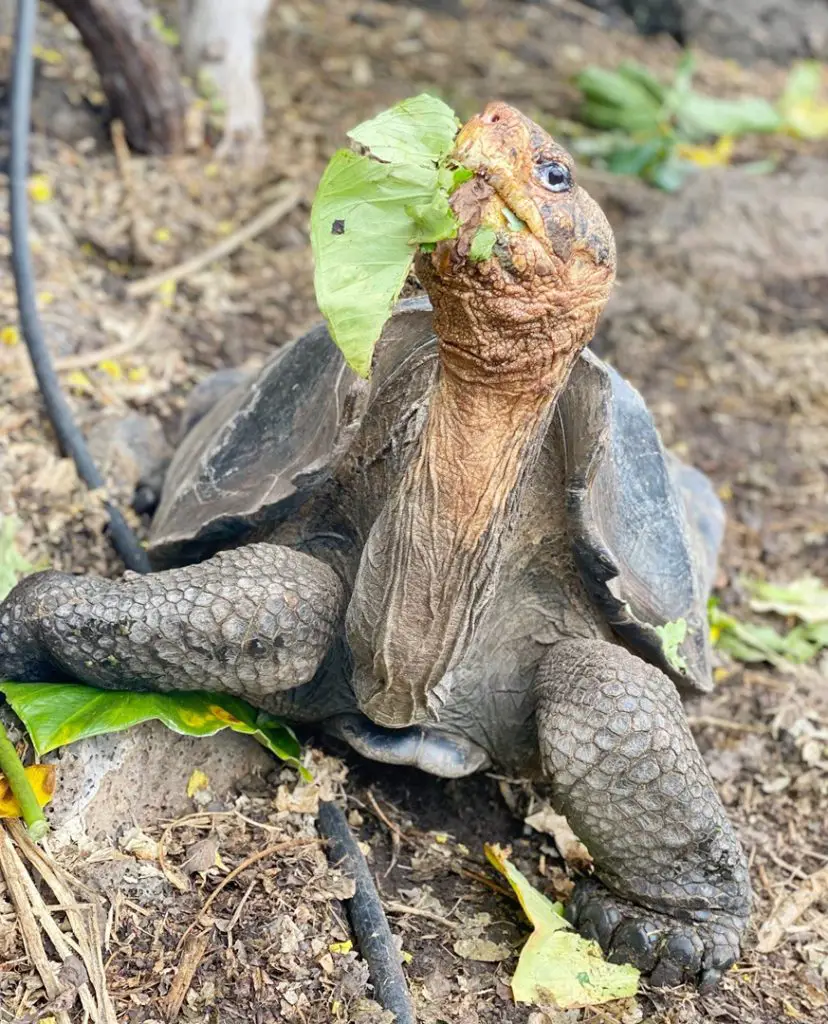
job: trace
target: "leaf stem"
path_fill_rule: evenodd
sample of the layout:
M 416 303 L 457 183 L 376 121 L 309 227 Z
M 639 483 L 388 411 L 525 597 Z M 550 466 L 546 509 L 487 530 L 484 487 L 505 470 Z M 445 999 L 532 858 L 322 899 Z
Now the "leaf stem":
M 8 782 L 12 793 L 19 805 L 28 831 L 32 839 L 37 842 L 44 838 L 48 831 L 48 824 L 16 750 L 0 722 L 0 769 Z

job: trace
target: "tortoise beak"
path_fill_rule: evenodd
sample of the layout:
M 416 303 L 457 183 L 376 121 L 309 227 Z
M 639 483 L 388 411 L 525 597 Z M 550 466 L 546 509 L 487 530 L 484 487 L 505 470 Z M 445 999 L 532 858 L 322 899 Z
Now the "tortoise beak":
M 502 102 L 489 103 L 484 111 L 467 122 L 457 136 L 452 156 L 457 163 L 472 171 L 492 186 L 504 204 L 514 216 L 524 223 L 541 242 L 548 244 L 544 222 L 539 211 L 526 186 L 533 172 L 530 134 L 524 118 L 517 110 Z

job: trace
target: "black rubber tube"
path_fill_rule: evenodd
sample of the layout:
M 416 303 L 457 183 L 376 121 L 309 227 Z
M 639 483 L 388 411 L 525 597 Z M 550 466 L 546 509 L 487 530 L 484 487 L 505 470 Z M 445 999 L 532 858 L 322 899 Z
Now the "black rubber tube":
M 9 198 L 11 238 L 11 261 L 15 284 L 21 329 L 48 416 L 63 454 L 71 457 L 83 482 L 92 489 L 104 488 L 105 482 L 97 468 L 62 390 L 48 350 L 37 310 L 34 276 L 28 238 L 28 149 L 33 77 L 33 51 L 37 13 L 37 0 L 17 0 L 17 7 L 11 80 L 9 170 Z M 150 572 L 150 564 L 146 553 L 119 510 L 110 501 L 104 501 L 112 543 L 127 568 L 140 572 Z
M 348 913 L 360 952 L 367 964 L 376 999 L 382 1007 L 396 1014 L 396 1024 L 416 1024 L 415 1013 L 400 960 L 381 901 L 366 861 L 340 808 L 332 802 L 322 802 L 319 807 L 318 826 L 322 835 L 329 840 L 328 854 L 330 861 L 343 869 L 355 882 L 355 895 L 347 903 Z

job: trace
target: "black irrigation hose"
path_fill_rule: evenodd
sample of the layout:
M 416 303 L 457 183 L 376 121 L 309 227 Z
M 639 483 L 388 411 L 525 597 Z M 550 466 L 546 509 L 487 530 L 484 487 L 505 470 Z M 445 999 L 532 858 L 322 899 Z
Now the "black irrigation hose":
M 37 0 L 18 0 L 11 79 L 9 177 L 9 196 L 11 239 L 11 260 L 17 296 L 20 324 L 47 413 L 63 453 L 72 457 L 80 477 L 90 489 L 104 488 L 105 483 L 92 458 L 63 393 L 46 344 L 36 305 L 34 277 L 28 239 L 28 147 L 33 77 L 33 50 L 37 9 Z M 110 501 L 105 501 L 111 539 L 116 550 L 127 568 L 140 572 L 150 572 L 150 564 L 146 553 L 119 510 Z
M 47 412 L 63 452 L 72 457 L 82 480 L 92 489 L 103 487 L 105 483 L 92 459 L 84 439 L 73 418 L 49 354 L 37 312 L 33 272 L 28 242 L 28 145 L 33 75 L 33 52 L 37 7 L 36 0 L 18 0 L 11 82 L 11 123 L 9 165 L 11 240 L 11 256 L 21 327 Z M 355 883 L 355 895 L 349 902 L 349 914 L 359 948 L 367 964 L 378 1003 L 395 1014 L 397 1024 L 415 1024 L 415 1014 L 395 943 L 370 871 L 341 810 L 331 802 L 320 804 L 318 822 L 321 833 L 328 839 L 331 861 L 342 864 Z M 111 540 L 127 568 L 140 572 L 150 572 L 148 557 L 118 509 L 107 501 Z
M 355 882 L 355 894 L 348 902 L 348 912 L 360 951 L 367 964 L 377 1000 L 383 1008 L 396 1014 L 396 1024 L 415 1024 L 415 1013 L 401 964 L 399 952 L 394 942 L 376 887 L 365 859 L 340 808 L 332 802 L 322 802 L 319 807 L 318 826 L 322 835 L 329 840 L 328 856 L 332 863 L 342 866 L 344 870 Z

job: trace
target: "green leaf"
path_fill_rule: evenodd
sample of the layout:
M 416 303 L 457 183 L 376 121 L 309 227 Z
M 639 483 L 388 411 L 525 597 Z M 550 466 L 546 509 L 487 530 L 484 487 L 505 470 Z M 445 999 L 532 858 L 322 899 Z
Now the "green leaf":
M 450 191 L 469 176 L 467 171 L 439 166 L 450 153 L 460 123 L 449 107 L 441 101 L 425 94 L 402 102 L 358 126 L 348 136 L 366 151 L 359 154 L 342 149 L 333 156 L 321 179 L 311 213 L 311 239 L 314 256 L 316 299 L 334 340 L 353 369 L 364 377 L 369 376 L 374 347 L 409 274 L 417 245 L 428 245 L 456 235 L 457 223 L 447 201 Z
M 639 86 L 648 93 L 654 102 L 660 106 L 664 102 L 666 90 L 655 76 L 644 66 L 632 61 L 623 61 L 618 68 L 618 74 Z
M 807 576 L 786 585 L 780 585 L 762 581 L 745 581 L 750 597 L 750 605 L 757 612 L 774 612 L 783 616 L 793 616 L 807 623 L 817 623 L 828 622 L 828 589 L 818 578 Z
M 828 647 L 828 622 L 806 622 L 783 634 L 770 625 L 741 622 L 720 610 L 716 599 L 712 599 L 709 605 L 709 620 L 714 644 L 735 659 L 747 663 L 767 662 L 781 668 L 794 664 L 803 664 L 812 660 L 823 650 Z
M 649 183 L 666 192 L 674 192 L 679 190 L 694 169 L 692 165 L 686 161 L 671 156 L 661 162 L 656 163 L 646 171 L 644 176 Z
M 411 244 L 433 244 L 443 239 L 455 237 L 457 233 L 457 221 L 449 205 L 447 194 L 443 192 L 437 192 L 432 198 L 430 202 L 406 207 L 406 211 L 412 222 Z
M 747 97 L 733 100 L 718 99 L 691 92 L 684 97 L 675 113 L 680 130 L 691 139 L 725 135 L 738 136 L 750 133 L 770 133 L 778 131 L 782 125 L 782 118 L 770 103 L 760 98 Z
M 311 211 L 311 239 L 315 263 L 315 286 L 317 302 L 334 339 L 350 366 L 363 377 L 369 376 L 373 349 L 411 268 L 415 250 L 412 240 L 419 232 L 409 210 L 429 207 L 437 192 L 437 170 L 410 165 L 404 166 L 381 163 L 342 149 L 332 159 L 324 173 Z
M 482 225 L 477 230 L 472 241 L 469 253 L 469 259 L 473 262 L 480 262 L 490 258 L 492 254 L 494 246 L 497 240 L 496 232 L 490 226 Z
M 505 220 L 512 231 L 522 231 L 526 229 L 526 225 L 524 221 L 517 217 L 509 207 L 504 205 L 502 212 Z
M 14 517 L 6 516 L 0 516 L 0 602 L 4 599 L 15 585 L 19 577 L 35 571 L 36 567 L 23 557 L 17 550 L 15 538 L 19 528 L 19 523 Z
M 586 1007 L 633 996 L 638 989 L 639 971 L 632 966 L 612 964 L 605 961 L 597 943 L 583 938 L 575 932 L 564 918 L 562 904 L 552 902 L 534 888 L 528 881 L 508 860 L 499 847 L 486 844 L 485 851 L 487 858 L 509 881 L 534 929 L 521 952 L 519 962 L 511 983 L 515 1001 L 540 1005 L 553 1005 L 561 1009 Z
M 654 139 L 640 144 L 617 149 L 607 157 L 606 162 L 607 169 L 616 174 L 639 176 L 655 161 L 662 157 L 664 152 L 664 143 L 659 139 Z
M 661 103 L 653 94 L 649 85 L 644 85 L 629 74 L 629 65 L 626 72 L 608 70 L 593 66 L 588 66 L 576 76 L 575 83 L 588 101 L 604 107 L 638 112 L 642 117 L 656 117 Z
M 679 648 L 686 638 L 688 629 L 686 621 L 683 617 L 675 621 L 656 627 L 656 631 L 661 640 L 664 654 L 669 664 L 677 671 L 687 671 L 687 663 L 679 652 Z
M 168 694 L 105 690 L 79 684 L 0 682 L 0 690 L 29 733 L 38 754 L 42 755 L 59 747 L 92 736 L 121 731 L 148 720 L 158 720 L 175 732 L 191 736 L 210 736 L 226 728 L 252 736 L 278 757 L 299 767 L 300 746 L 292 730 L 277 719 L 232 696 L 200 692 Z
M 789 74 L 785 90 L 777 106 L 784 121 L 784 128 L 792 135 L 805 139 L 820 139 L 828 136 L 828 104 L 819 97 L 824 75 L 824 66 L 816 61 L 803 61 L 794 65 Z
M 426 93 L 401 102 L 358 126 L 348 133 L 349 138 L 364 147 L 376 160 L 399 164 L 435 165 L 450 153 L 461 123 L 452 109 L 442 101 Z

